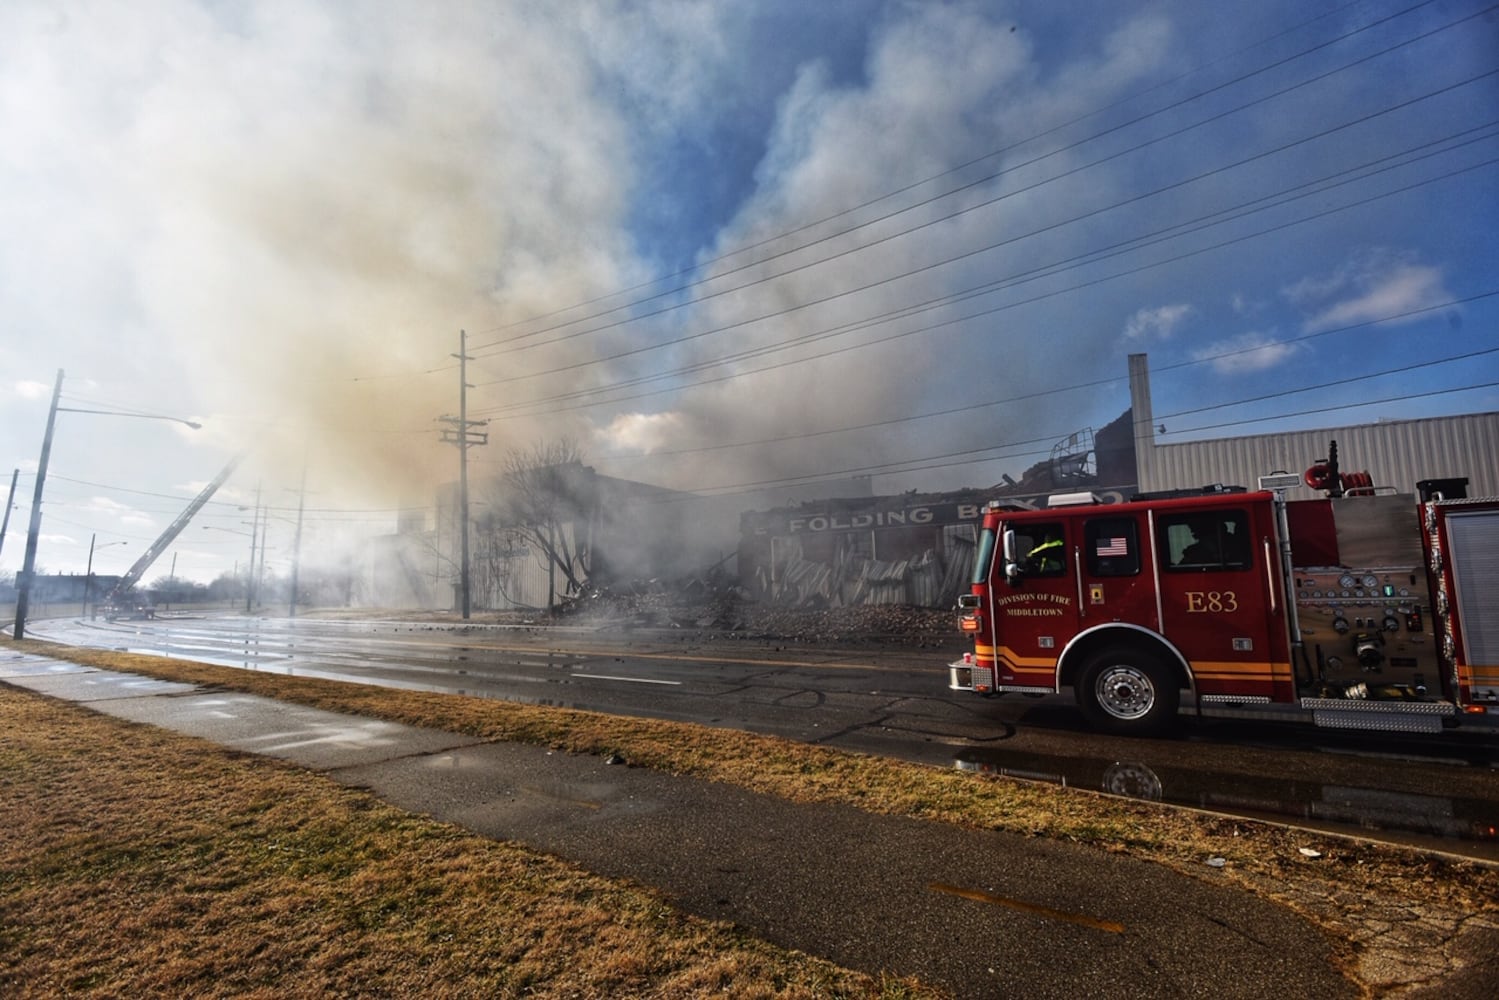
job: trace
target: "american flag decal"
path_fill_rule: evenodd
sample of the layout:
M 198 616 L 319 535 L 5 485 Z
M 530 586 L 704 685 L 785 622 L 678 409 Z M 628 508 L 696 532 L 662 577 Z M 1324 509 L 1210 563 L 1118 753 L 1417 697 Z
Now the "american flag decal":
M 1116 537 L 1112 538 L 1102 538 L 1098 540 L 1096 553 L 1098 557 L 1124 556 L 1128 554 L 1128 546 L 1127 539 L 1123 537 Z

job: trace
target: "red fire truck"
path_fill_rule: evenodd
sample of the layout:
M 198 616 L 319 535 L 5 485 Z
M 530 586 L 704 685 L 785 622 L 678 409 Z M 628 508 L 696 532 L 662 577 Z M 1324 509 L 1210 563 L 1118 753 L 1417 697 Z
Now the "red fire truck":
M 949 666 L 950 689 L 987 694 L 1050 694 L 1070 687 L 1091 725 L 1120 735 L 1161 733 L 1184 712 L 1205 716 L 1279 719 L 1335 728 L 1434 733 L 1461 724 L 1499 726 L 1499 498 L 1468 499 L 1465 479 L 1423 480 L 1416 494 L 1399 495 L 1373 486 L 1366 473 L 1339 474 L 1334 456 L 1304 473 L 1261 477 L 1257 491 L 1221 486 L 1134 497 L 1130 502 L 1105 506 L 1086 493 L 1053 497 L 1046 508 L 1020 510 L 993 501 L 983 513 L 971 590 L 959 598 L 960 627 L 973 636 L 975 650 Z M 1287 501 L 1286 489 L 1303 484 L 1327 491 L 1322 498 Z

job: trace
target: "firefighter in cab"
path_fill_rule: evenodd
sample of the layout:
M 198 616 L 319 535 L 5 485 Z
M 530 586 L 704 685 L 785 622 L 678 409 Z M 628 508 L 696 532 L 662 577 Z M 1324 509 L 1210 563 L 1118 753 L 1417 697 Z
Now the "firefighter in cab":
M 1025 566 L 1027 571 L 1034 574 L 1050 574 L 1059 573 L 1063 570 L 1064 544 L 1056 531 L 1047 531 L 1041 542 L 1030 550 L 1025 559 Z

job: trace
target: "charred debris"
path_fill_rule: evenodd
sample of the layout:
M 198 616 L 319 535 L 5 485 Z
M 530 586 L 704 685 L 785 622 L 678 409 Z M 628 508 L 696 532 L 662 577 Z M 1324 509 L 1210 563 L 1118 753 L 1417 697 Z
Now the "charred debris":
M 623 632 L 660 631 L 705 638 L 808 644 L 861 644 L 915 648 L 958 648 L 963 644 L 950 609 L 903 605 L 791 606 L 761 603 L 750 599 L 732 576 L 721 571 L 673 580 L 645 580 L 607 585 L 588 584 L 583 592 L 558 604 L 554 622 Z M 522 615 L 523 620 L 537 624 L 545 616 Z

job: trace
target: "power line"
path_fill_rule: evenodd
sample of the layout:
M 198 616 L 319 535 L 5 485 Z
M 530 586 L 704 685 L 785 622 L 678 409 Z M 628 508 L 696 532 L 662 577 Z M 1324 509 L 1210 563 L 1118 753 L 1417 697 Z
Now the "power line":
M 1325 210 L 1316 214 L 1276 225 L 1252 233 L 1068 286 L 939 322 L 930 326 L 904 331 L 862 344 L 826 352 L 824 356 L 894 340 L 947 326 L 951 326 L 1063 295 L 1194 257 L 1238 243 L 1272 234 L 1356 207 L 1365 205 L 1479 168 L 1499 163 L 1499 157 L 1421 182 L 1404 186 L 1351 204 Z M 768 366 L 766 370 L 797 362 Z
M 1163 135 L 1154 137 L 1027 185 L 998 194 L 993 197 L 932 220 L 926 221 L 856 246 L 833 252 L 816 260 L 793 266 L 747 282 L 699 296 L 687 302 L 675 304 L 612 322 L 575 331 L 538 343 L 488 352 L 487 357 L 554 344 L 662 315 L 689 304 L 696 305 L 705 301 L 791 275 L 909 235 L 981 208 L 989 207 L 1023 194 L 1033 193 L 1047 185 L 1098 167 L 1130 154 L 1186 134 L 1199 128 L 1284 96 L 1449 29 L 1499 7 L 1495 5 L 1485 10 L 1462 18 L 1374 53 L 1361 57 L 1336 68 L 1180 127 Z M 887 278 L 760 317 L 767 318 L 806 308 L 908 278 L 985 252 L 1004 244 L 991 244 L 956 256 L 945 258 Z M 1492 72 L 1429 93 L 1420 97 L 1357 119 L 1299 142 L 1304 142 L 1341 129 L 1348 128 L 1407 106 L 1417 100 L 1427 99 L 1490 76 Z M 536 374 L 550 374 L 651 350 L 744 325 L 741 323 L 604 358 Z M 1055 154 L 1047 154 L 1035 160 L 1027 161 L 1003 172 L 1010 173 Z M 513 381 L 529 376 L 513 376 L 480 384 L 489 385 Z M 1258 154 L 1242 162 L 1247 163 L 1282 150 L 1277 149 Z M 571 323 L 536 332 L 528 337 L 575 325 Z M 1080 145 L 1090 140 L 1081 140 L 1074 145 Z M 756 261 L 755 266 L 766 262 Z
M 485 382 L 479 385 L 495 385 L 573 371 L 598 364 L 619 360 L 671 346 L 677 346 L 707 337 L 832 302 L 894 283 L 1016 242 L 1023 237 L 1012 237 L 917 267 L 892 276 L 812 299 L 801 303 L 683 336 L 598 357 L 581 360 L 521 376 L 510 376 Z M 1499 69 L 1493 69 L 1333 128 L 1289 145 L 1296 145 L 1352 126 L 1472 84 L 1499 74 Z M 1333 212 L 1324 212 L 1296 222 L 1298 224 L 1327 216 Z M 551 344 L 596 330 L 587 330 L 545 343 Z M 1246 159 L 1245 163 L 1282 150 L 1277 149 Z M 1253 236 L 1226 242 L 1218 246 L 1230 245 Z M 1131 197 L 1126 203 L 1139 200 Z
M 1418 393 L 1412 393 L 1327 406 L 1259 417 L 1249 417 L 1234 421 L 1188 427 L 1171 433 L 1187 433 L 1238 426 L 1244 424 L 1270 421 L 1289 417 L 1302 416 L 1353 409 L 1368 406 L 1422 399 L 1454 392 L 1471 391 L 1499 386 L 1498 380 L 1459 386 L 1455 386 Z
M 1113 126 L 1048 152 L 960 186 L 935 196 L 840 231 L 797 246 L 788 250 L 764 256 L 750 262 L 630 303 L 554 326 L 532 331 L 508 341 L 476 347 L 476 351 L 534 337 L 602 317 L 629 307 L 646 303 L 672 294 L 676 294 L 752 267 L 756 267 L 789 255 L 872 226 L 918 208 L 953 196 L 984 184 L 993 182 L 999 178 L 1128 128 L 1227 88 L 1299 59 L 1384 23 L 1391 21 L 1428 5 L 1435 0 L 1424 0 L 1419 3 L 1367 25 L 1353 29 L 1327 42 L 1321 43 L 1310 48 L 1204 90 L 1159 109 Z M 1024 188 L 1017 192 L 1009 192 L 975 205 L 967 206 L 949 214 L 866 244 L 836 253 L 827 257 L 743 284 L 696 298 L 690 302 L 671 306 L 665 309 L 577 332 L 544 343 L 556 343 L 562 340 L 612 328 L 619 325 L 658 315 L 681 307 L 685 304 L 696 304 L 710 298 L 736 291 L 802 270 L 888 241 L 954 218 L 980 208 L 989 206 L 1031 189 Z M 1054 176 L 1040 183 L 1051 182 L 1177 136 L 1206 124 L 1322 80 L 1346 69 L 1416 42 L 1479 15 L 1475 14 L 1407 40 L 1396 45 L 1280 91 L 1272 93 L 1242 106 L 1210 117 L 1172 133 L 1157 137 L 1104 158 Z M 995 157 L 1066 127 L 1065 125 L 1055 127 L 1025 140 L 1015 143 L 970 162 L 970 164 Z M 899 190 L 896 194 L 909 190 L 913 187 L 947 176 L 954 171 L 948 171 Z M 511 350 L 522 350 L 541 345 L 527 345 L 493 353 L 507 353 Z M 791 231 L 796 233 L 821 223 L 814 223 Z M 865 204 L 877 203 L 893 196 L 886 195 Z M 838 213 L 829 219 L 842 217 L 845 213 Z M 719 262 L 729 255 L 714 259 Z M 847 211 L 857 211 L 863 205 Z M 964 169 L 968 163 L 954 170 Z
M 803 485 L 850 476 L 881 474 L 891 475 L 927 471 L 961 465 L 1046 454 L 1049 450 L 1032 451 L 1013 455 L 998 455 L 983 459 L 972 457 L 990 451 L 996 451 L 1040 441 L 1053 441 L 1065 436 L 1067 432 L 1057 432 L 1042 438 L 1035 438 L 942 454 L 794 476 L 705 487 L 696 491 L 700 495 L 713 495 L 715 491 L 748 492 L 770 487 L 797 484 Z M 1469 391 L 1499 386 L 1498 380 L 1426 392 L 1409 394 L 1274 414 L 1268 416 L 1182 429 L 1178 434 L 1237 426 L 1244 423 L 1262 422 L 1425 398 L 1451 392 Z
M 1069 392 L 1098 388 L 1124 381 L 1127 376 L 1114 376 L 1105 378 L 1073 383 L 1002 398 L 858 424 L 752 440 L 659 451 L 637 456 L 610 456 L 610 462 L 643 461 L 679 455 L 695 454 L 794 441 L 880 428 L 1046 398 Z M 1211 363 L 1275 347 L 1281 347 L 1406 319 L 1499 295 L 1499 289 L 1460 299 L 1454 299 L 1412 310 L 1290 338 L 1264 342 L 1251 347 L 1232 349 L 1204 355 L 1191 360 L 1160 366 L 1155 369 L 1157 374 Z M 1374 377 L 1491 353 L 1497 348 L 1391 370 L 1362 378 Z M 1288 390 L 1287 392 L 1218 404 L 1215 406 L 1233 406 L 1303 390 Z M 1196 411 L 1161 415 L 1173 417 Z
M 1090 251 L 906 307 L 852 321 L 778 343 L 660 373 L 486 409 L 485 413 L 526 410 L 513 416 L 528 416 L 532 408 L 661 380 L 741 360 L 767 355 L 866 329 L 1009 288 L 1108 259 L 1243 218 L 1325 192 L 1339 186 L 1366 180 L 1375 175 L 1494 137 L 1493 131 L 1420 157 L 1401 160 L 1424 148 L 1453 142 L 1460 136 L 1493 128 L 1499 121 L 1494 121 L 1309 181 L 1189 220 L 1120 241 L 1108 247 Z M 990 314 L 985 311 L 883 337 L 752 369 L 699 380 L 657 391 L 580 404 L 565 410 L 615 404 L 743 376 L 758 374 L 862 349 Z M 1400 162 L 1370 171 L 1371 167 L 1394 159 Z M 1333 179 L 1345 174 L 1356 174 L 1334 184 Z M 1077 285 L 1053 294 L 1077 290 Z M 1248 234 L 1243 240 L 1254 238 L 1260 234 Z M 1287 197 L 1294 191 L 1304 192 L 1294 197 Z M 1353 204 L 1367 204 L 1366 199 Z
M 49 479 L 131 495 L 145 496 L 182 502 L 191 501 L 190 497 L 134 489 L 126 487 L 67 477 L 49 473 Z M 434 510 L 436 506 L 405 505 L 396 507 L 358 508 L 331 508 L 309 507 L 304 512 L 309 515 L 320 513 L 388 515 L 417 510 L 428 511 Z M 226 508 L 238 508 L 248 506 L 232 501 L 209 500 L 205 505 L 205 510 L 211 507 Z M 264 510 L 288 514 L 296 512 L 296 506 L 281 506 L 266 504 Z
M 1230 401 L 1211 404 L 1195 408 L 1157 415 L 1157 419 L 1168 419 L 1220 409 L 1267 401 L 1273 399 L 1347 385 L 1395 374 L 1401 374 L 1450 363 L 1499 353 L 1498 347 L 1415 363 L 1357 376 L 1350 376 L 1342 379 Z
M 1201 72 L 1205 69 L 1236 55 L 1251 51 L 1279 38 L 1292 34 L 1317 21 L 1330 17 L 1359 4 L 1363 0 L 1353 0 L 1337 8 L 1323 12 L 1239 49 L 1133 94 L 966 161 L 939 173 L 925 177 L 852 206 L 771 236 L 744 245 L 693 265 L 620 290 L 513 322 L 485 332 L 497 332 L 599 303 L 607 299 L 653 287 L 661 282 L 685 276 L 746 253 L 812 230 L 913 191 L 923 186 L 960 173 L 969 168 L 1052 135 Z M 1423 0 L 1423 2 L 1344 33 L 1328 42 L 1300 51 L 1293 56 L 1259 68 L 1252 72 L 1219 84 L 1137 118 L 1082 140 L 1086 142 L 1161 114 L 1296 59 L 1428 5 L 1436 0 Z M 970 189 L 974 183 L 966 183 L 960 187 L 946 191 L 854 227 L 793 248 L 785 252 L 758 258 L 747 266 L 753 266 L 806 248 L 866 226 L 880 222 L 899 214 Z M 521 339 L 601 316 L 660 296 L 636 300 L 591 316 L 580 317 L 558 326 L 529 332 L 513 339 Z M 975 183 L 984 183 L 1001 176 L 1002 172 L 988 175 Z M 693 285 L 685 285 L 669 290 L 666 295 L 686 290 Z M 725 272 L 720 272 L 713 277 L 721 277 Z M 1063 147 L 1059 152 L 1073 147 Z

